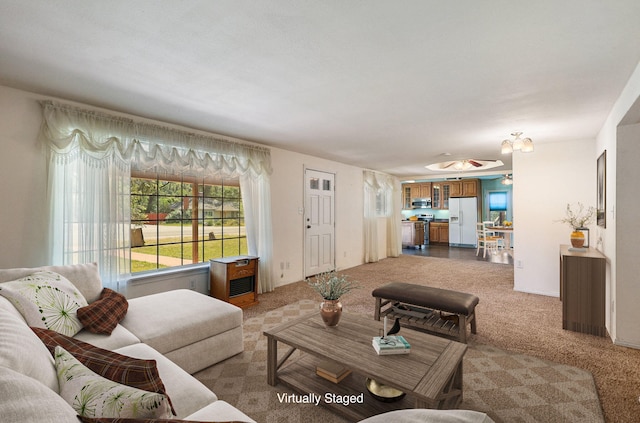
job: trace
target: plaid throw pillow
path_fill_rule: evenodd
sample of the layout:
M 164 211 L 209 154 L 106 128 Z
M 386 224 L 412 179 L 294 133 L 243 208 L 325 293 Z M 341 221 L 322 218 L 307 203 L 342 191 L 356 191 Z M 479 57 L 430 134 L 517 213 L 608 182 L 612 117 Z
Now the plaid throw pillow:
M 84 328 L 94 333 L 110 335 L 118 324 L 125 316 L 128 310 L 128 303 L 125 297 L 121 294 L 108 288 L 103 288 L 99 299 L 88 305 L 77 310 L 77 316 Z
M 93 345 L 48 329 L 30 327 L 42 341 L 54 357 L 55 347 L 60 346 L 71 354 L 84 365 L 94 372 L 109 380 L 143 390 L 163 394 L 168 398 L 173 414 L 177 415 L 166 392 L 166 389 L 158 373 L 156 361 L 133 358 L 100 348 Z
M 203 422 L 187 420 L 173 419 L 143 419 L 121 418 L 94 418 L 82 416 L 78 416 L 78 417 L 82 423 L 179 423 L 183 422 L 194 423 L 244 423 L 242 422 L 233 421 L 225 422 Z

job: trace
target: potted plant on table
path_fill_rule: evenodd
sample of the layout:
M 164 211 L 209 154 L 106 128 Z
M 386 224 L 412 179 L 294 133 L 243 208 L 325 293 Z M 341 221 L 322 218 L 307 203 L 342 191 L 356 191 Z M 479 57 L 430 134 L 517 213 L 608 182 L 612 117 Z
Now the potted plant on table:
M 574 248 L 581 248 L 585 243 L 584 233 L 579 230 L 582 229 L 586 229 L 586 225 L 591 224 L 595 215 L 595 208 L 590 206 L 585 209 L 585 206 L 581 203 L 577 203 L 576 209 L 572 209 L 570 204 L 567 205 L 565 218 L 559 220 L 559 222 L 568 224 L 572 227 L 573 231 L 571 234 L 571 243 Z
M 308 285 L 321 295 L 324 301 L 320 305 L 320 314 L 325 324 L 330 327 L 338 325 L 342 312 L 342 304 L 340 301 L 341 297 L 353 290 L 359 288 L 356 283 L 350 280 L 347 275 L 341 274 L 337 274 L 334 270 L 316 275 L 313 279 L 307 279 Z

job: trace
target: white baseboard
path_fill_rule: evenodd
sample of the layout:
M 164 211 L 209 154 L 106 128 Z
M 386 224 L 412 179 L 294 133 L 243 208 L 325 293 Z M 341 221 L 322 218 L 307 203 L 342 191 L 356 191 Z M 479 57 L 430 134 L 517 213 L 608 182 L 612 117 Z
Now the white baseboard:
M 616 339 L 612 341 L 614 344 L 619 346 L 631 348 L 636 349 L 640 349 L 640 344 L 637 343 L 627 342 L 623 340 Z
M 514 291 L 526 293 L 539 295 L 548 296 L 559 298 L 560 294 L 559 295 L 559 291 L 552 291 L 548 292 L 546 291 L 542 291 L 526 290 L 518 289 L 514 287 Z

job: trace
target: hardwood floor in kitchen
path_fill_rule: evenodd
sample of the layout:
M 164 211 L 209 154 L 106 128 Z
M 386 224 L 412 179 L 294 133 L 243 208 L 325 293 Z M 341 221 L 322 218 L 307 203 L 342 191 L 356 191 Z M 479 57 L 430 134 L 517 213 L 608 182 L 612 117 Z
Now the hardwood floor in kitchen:
M 443 258 L 465 259 L 467 260 L 486 261 L 496 263 L 513 265 L 513 258 L 505 252 L 501 252 L 497 254 L 489 254 L 485 257 L 482 256 L 482 249 L 477 257 L 475 248 L 451 247 L 444 245 L 439 245 L 431 244 L 420 247 L 422 248 L 412 247 L 403 247 L 402 252 L 403 254 L 412 255 L 418 255 Z

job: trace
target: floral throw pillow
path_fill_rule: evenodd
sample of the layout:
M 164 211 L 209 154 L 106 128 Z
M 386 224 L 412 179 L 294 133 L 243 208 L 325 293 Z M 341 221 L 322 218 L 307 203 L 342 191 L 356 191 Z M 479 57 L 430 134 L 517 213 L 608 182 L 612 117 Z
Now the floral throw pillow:
M 58 345 L 55 349 L 55 362 L 60 388 L 60 396 L 71 405 L 79 415 L 97 418 L 105 417 L 136 418 L 168 418 L 172 416 L 168 399 L 165 395 L 138 389 L 111 381 L 100 376 L 86 367 L 71 354 Z
M 50 271 L 39 271 L 18 280 L 0 283 L 0 294 L 9 300 L 23 316 L 29 326 L 39 327 L 49 329 L 72 337 L 81 330 L 83 326 L 77 316 L 78 308 L 87 306 L 87 301 L 75 286 L 67 279 L 61 275 Z

